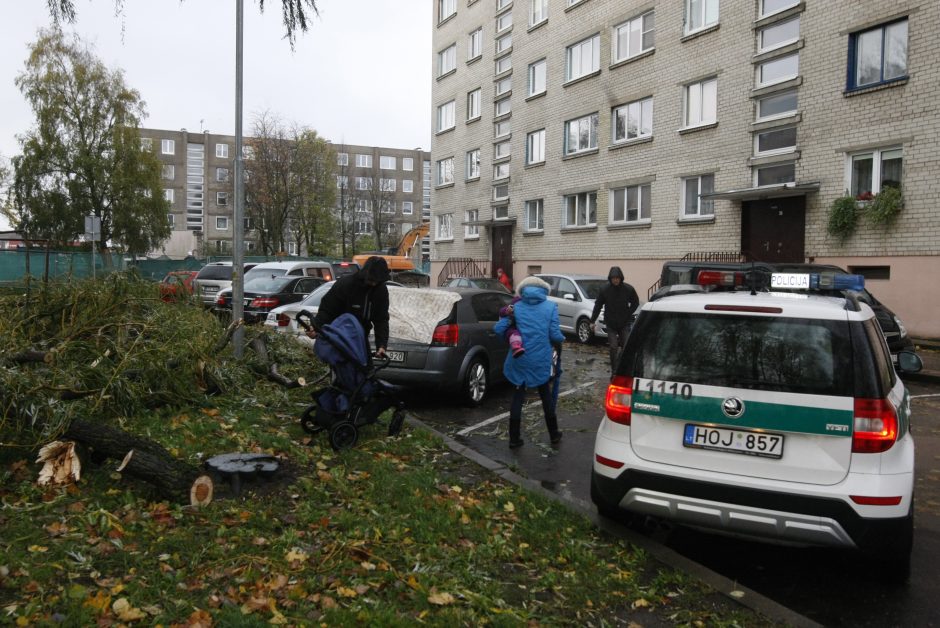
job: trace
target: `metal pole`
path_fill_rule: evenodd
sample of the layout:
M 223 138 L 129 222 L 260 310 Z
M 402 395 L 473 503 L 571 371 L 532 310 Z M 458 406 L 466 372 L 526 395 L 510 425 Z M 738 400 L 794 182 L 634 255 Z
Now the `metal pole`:
M 235 150 L 234 230 L 233 255 L 232 310 L 233 321 L 240 321 L 244 315 L 243 256 L 244 222 L 243 138 L 242 133 L 243 101 L 243 0 L 236 0 L 236 75 Z M 243 355 L 244 335 L 244 328 L 240 326 L 236 329 L 233 339 L 235 357 L 240 359 Z

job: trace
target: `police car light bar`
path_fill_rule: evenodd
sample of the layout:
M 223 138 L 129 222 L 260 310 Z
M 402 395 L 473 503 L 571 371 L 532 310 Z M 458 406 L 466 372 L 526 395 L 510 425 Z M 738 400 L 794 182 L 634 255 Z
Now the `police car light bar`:
M 742 272 L 711 270 L 700 270 L 697 275 L 697 284 L 703 286 L 723 286 L 727 287 L 744 285 L 745 274 Z
M 824 273 L 772 273 L 771 278 L 771 289 L 794 290 L 845 290 L 860 291 L 864 289 L 864 279 L 862 275 L 828 272 Z

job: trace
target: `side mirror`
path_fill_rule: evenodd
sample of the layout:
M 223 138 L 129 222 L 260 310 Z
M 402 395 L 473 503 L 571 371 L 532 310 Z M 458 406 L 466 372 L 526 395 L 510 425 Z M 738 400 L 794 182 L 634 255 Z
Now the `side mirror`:
M 569 301 L 574 301 L 576 300 L 574 295 L 570 293 L 565 293 L 562 298 Z
M 902 373 L 916 373 L 922 370 L 923 366 L 922 359 L 915 353 L 911 351 L 901 351 L 898 355 L 898 370 Z

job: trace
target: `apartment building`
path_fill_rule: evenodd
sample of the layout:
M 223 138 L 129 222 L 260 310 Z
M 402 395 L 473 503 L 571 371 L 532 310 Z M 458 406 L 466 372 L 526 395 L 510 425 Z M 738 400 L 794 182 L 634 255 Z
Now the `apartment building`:
M 163 163 L 164 196 L 171 206 L 168 218 L 172 227 L 171 237 L 153 254 L 179 258 L 189 255 L 231 255 L 233 251 L 234 223 L 234 165 L 235 137 L 231 135 L 145 128 L 140 129 L 143 145 L 154 151 Z M 345 199 L 354 196 L 357 203 L 355 229 L 359 235 L 372 235 L 374 219 L 371 210 L 373 201 L 381 203 L 379 218 L 383 232 L 395 244 L 398 236 L 430 216 L 430 179 L 423 175 L 429 168 L 429 153 L 418 148 L 410 150 L 368 146 L 333 145 L 337 152 L 336 178 L 338 204 L 344 196 L 342 186 L 347 186 Z M 246 217 L 245 230 L 245 254 L 260 253 L 256 232 Z M 287 254 L 292 255 L 307 255 L 298 242 L 289 242 Z M 245 159 L 251 159 L 251 146 L 245 145 Z
M 609 265 L 620 264 L 642 297 L 658 277 L 663 261 L 703 252 L 738 252 L 756 260 L 834 263 L 866 275 L 870 290 L 896 310 L 913 333 L 940 337 L 940 293 L 922 288 L 922 278 L 940 272 L 940 220 L 933 201 L 940 189 L 940 153 L 936 140 L 940 118 L 940 48 L 934 35 L 940 27 L 940 4 L 924 0 L 900 0 L 891 3 L 830 0 L 433 0 L 432 274 L 436 276 L 450 258 L 477 258 L 512 270 L 513 276 L 560 270 L 606 274 Z M 832 202 L 847 194 L 857 198 L 859 221 L 854 233 L 844 238 L 830 236 L 827 229 Z M 888 226 L 869 220 L 869 198 L 890 187 L 901 189 L 904 206 Z

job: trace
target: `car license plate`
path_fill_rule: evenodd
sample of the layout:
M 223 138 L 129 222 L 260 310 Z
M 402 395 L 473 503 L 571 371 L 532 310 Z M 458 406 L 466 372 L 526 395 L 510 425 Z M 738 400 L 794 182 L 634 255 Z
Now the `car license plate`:
M 399 351 L 386 351 L 386 356 L 389 358 L 390 362 L 400 362 L 398 363 L 404 362 L 405 358 L 405 352 Z
M 693 424 L 686 424 L 683 437 L 683 443 L 685 447 L 729 452 L 763 457 L 778 458 L 782 457 L 784 438 L 782 434 L 760 432 L 723 428 L 719 428 Z
M 214 286 L 208 285 L 203 287 L 203 291 L 206 292 L 216 292 L 220 289 L 219 288 L 218 286 Z

